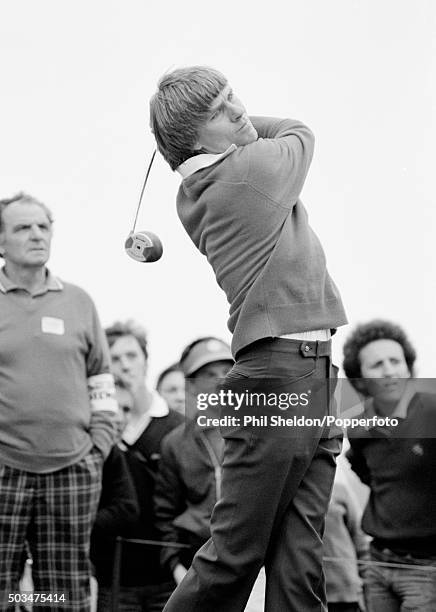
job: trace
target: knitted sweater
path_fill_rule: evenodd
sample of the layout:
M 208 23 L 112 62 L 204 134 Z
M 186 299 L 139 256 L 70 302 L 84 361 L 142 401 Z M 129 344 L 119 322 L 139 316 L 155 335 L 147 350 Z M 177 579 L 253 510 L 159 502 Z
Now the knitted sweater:
M 309 226 L 307 213 L 299 198 L 313 154 L 313 135 L 305 125 L 295 120 L 252 117 L 252 122 L 259 135 L 258 141 L 238 148 L 212 165 L 194 172 L 182 182 L 177 199 L 178 214 L 187 232 L 198 249 L 205 255 L 212 266 L 218 283 L 225 292 L 230 306 L 229 330 L 233 333 L 232 349 L 234 356 L 243 347 L 261 338 L 279 336 L 286 333 L 332 328 L 346 323 L 346 318 L 338 291 L 327 271 L 324 253 L 318 238 Z
M 47 287 L 33 296 L 18 287 L 0 271 L 0 462 L 17 469 L 38 473 L 49 473 L 77 463 L 88 453 L 93 445 L 97 446 L 104 456 L 108 455 L 116 434 L 113 413 L 102 410 L 92 412 L 86 378 L 110 372 L 110 360 L 107 342 L 92 300 L 82 289 L 48 275 Z

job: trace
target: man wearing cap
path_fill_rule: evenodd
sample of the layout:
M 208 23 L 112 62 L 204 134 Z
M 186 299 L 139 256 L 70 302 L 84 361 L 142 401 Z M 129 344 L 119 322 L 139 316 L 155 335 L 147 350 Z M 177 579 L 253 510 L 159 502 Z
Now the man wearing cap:
M 221 482 L 221 466 L 224 447 L 224 441 L 216 428 L 200 428 L 196 423 L 196 398 L 199 393 L 207 394 L 215 391 L 217 381 L 224 378 L 234 363 L 229 346 L 217 338 L 207 337 L 199 339 L 192 343 L 183 351 L 180 363 L 186 378 L 186 390 L 187 422 L 179 426 L 166 436 L 162 443 L 162 454 L 155 494 L 155 505 L 156 523 L 163 539 L 168 542 L 177 542 L 189 545 L 186 549 L 163 548 L 161 554 L 162 564 L 171 570 L 177 585 L 181 582 L 196 552 L 210 537 L 210 519 L 214 505 L 220 496 Z
M 301 392 L 317 390 L 306 409 L 295 407 L 293 416 L 319 417 L 321 423 L 328 414 L 334 371 L 331 361 L 331 331 L 347 322 L 339 293 L 328 272 L 323 247 L 308 223 L 308 216 L 300 197 L 313 155 L 314 143 L 313 133 L 299 120 L 248 116 L 244 106 L 224 76 L 212 67 L 192 66 L 164 74 L 150 103 L 151 125 L 159 150 L 172 169 L 183 177 L 177 196 L 177 214 L 192 241 L 212 266 L 218 285 L 223 289 L 230 305 L 228 326 L 232 334 L 232 351 L 236 362 L 224 385 L 231 387 L 250 378 L 250 389 L 260 391 L 268 384 L 274 392 L 293 395 L 299 383 Z M 283 427 L 275 438 L 242 426 L 226 433 L 221 499 L 215 506 L 211 522 L 211 539 L 199 550 L 185 578 L 167 604 L 165 612 L 240 612 L 244 609 L 259 570 L 266 565 L 266 611 L 320 612 L 326 605 L 322 565 L 322 531 L 335 470 L 335 457 L 341 445 L 337 438 L 329 439 L 322 426 L 295 429 Z
M 35 591 L 43 594 L 49 607 L 69 612 L 90 610 L 90 582 L 89 539 L 100 496 L 103 460 L 109 453 L 116 436 L 117 406 L 107 344 L 92 300 L 81 288 L 62 281 L 52 275 L 46 267 L 50 252 L 52 233 L 52 216 L 47 207 L 32 196 L 22 193 L 0 201 L 0 253 L 5 263 L 0 275 L 0 610 L 15 610 L 14 596 L 22 570 L 22 557 L 27 540 L 33 559 L 32 571 Z

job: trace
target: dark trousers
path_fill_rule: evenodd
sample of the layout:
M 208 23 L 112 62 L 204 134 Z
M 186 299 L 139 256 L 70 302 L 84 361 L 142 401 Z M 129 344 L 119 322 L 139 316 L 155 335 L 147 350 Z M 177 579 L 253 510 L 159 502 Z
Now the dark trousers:
M 329 602 L 328 607 L 328 612 L 359 612 L 362 610 L 359 606 L 358 602 L 332 602 L 334 603 Z
M 323 425 L 297 428 L 253 428 L 235 425 L 226 432 L 221 499 L 214 508 L 211 523 L 211 538 L 197 553 L 187 574 L 166 605 L 164 612 L 240 612 L 244 609 L 260 568 L 264 565 L 266 573 L 265 611 L 270 612 L 319 612 L 327 610 L 322 566 L 322 534 L 336 466 L 335 459 L 341 448 L 341 437 L 328 438 Z M 265 405 L 262 410 L 288 417 L 304 414 L 311 417 L 327 415 L 334 384 L 329 381 L 332 371 L 329 353 L 330 342 L 304 342 L 281 339 L 265 339 L 252 345 L 241 354 L 225 381 L 225 387 L 240 390 L 245 387 L 254 394 L 263 388 L 281 395 L 306 392 L 315 399 L 304 408 L 300 405 L 279 410 Z
M 174 587 L 174 583 L 160 583 L 160 584 L 132 587 L 120 587 L 117 612 L 161 612 L 171 593 Z M 110 612 L 112 609 L 112 589 L 108 587 L 99 587 L 98 592 L 97 612 Z

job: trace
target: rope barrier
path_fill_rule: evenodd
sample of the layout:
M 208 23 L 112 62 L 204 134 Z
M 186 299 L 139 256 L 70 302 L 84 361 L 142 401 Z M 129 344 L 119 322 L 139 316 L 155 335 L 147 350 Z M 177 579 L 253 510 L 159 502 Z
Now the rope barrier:
M 323 557 L 323 560 L 326 561 L 353 563 L 357 563 L 357 565 L 365 565 L 374 566 L 395 568 L 410 569 L 426 571 L 436 571 L 436 566 L 422 565 L 408 564 L 404 563 L 386 562 L 377 561 L 371 560 L 356 560 L 351 558 L 333 557 Z
M 132 539 L 117 537 L 114 558 L 112 582 L 111 612 L 118 612 L 118 603 L 120 587 L 121 557 L 122 545 L 125 543 L 131 543 L 152 546 L 179 548 L 189 548 L 189 545 L 172 542 L 165 542 L 153 540 Z M 323 557 L 323 561 L 329 562 L 352 563 L 357 563 L 358 565 L 375 566 L 381 566 L 386 567 L 418 570 L 436 572 L 436 566 L 424 566 L 400 563 L 382 562 L 370 560 L 358 560 L 350 558 L 334 557 Z
M 185 544 L 173 542 L 166 542 L 154 540 L 141 539 L 129 538 L 122 538 L 123 543 L 129 542 L 127 543 L 143 544 L 144 545 L 155 546 L 173 548 L 183 549 L 192 547 L 188 544 Z
M 357 565 L 368 566 L 388 567 L 393 568 L 411 569 L 436 572 L 436 566 L 426 565 L 421 565 L 402 563 L 377 561 L 373 560 L 357 560 L 352 558 L 338 557 L 323 557 L 323 561 L 342 563 L 356 563 Z M 164 548 L 186 549 L 191 548 L 191 545 L 174 542 L 166 542 L 155 540 L 151 540 L 128 538 L 121 538 L 123 543 L 132 543 L 141 545 L 156 546 Z
M 373 560 L 357 560 L 352 558 L 338 557 L 323 557 L 323 561 L 331 562 L 350 563 L 356 563 L 357 565 L 368 566 L 388 567 L 393 568 L 411 569 L 436 572 L 436 566 L 426 565 L 421 565 L 402 563 L 377 561 Z M 174 542 L 166 542 L 155 540 L 151 540 L 128 538 L 121 538 L 123 543 L 132 543 L 142 545 L 155 546 L 165 548 L 186 549 L 191 548 L 191 545 Z

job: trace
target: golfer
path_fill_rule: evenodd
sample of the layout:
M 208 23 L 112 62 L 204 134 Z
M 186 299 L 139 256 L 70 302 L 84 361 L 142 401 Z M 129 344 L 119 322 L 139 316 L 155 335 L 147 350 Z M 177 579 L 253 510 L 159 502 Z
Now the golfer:
M 253 381 L 277 382 L 277 392 L 292 394 L 302 381 L 307 389 L 335 377 L 331 360 L 331 332 L 347 322 L 339 293 L 328 273 L 323 248 L 308 223 L 308 215 L 299 198 L 313 156 L 314 137 L 304 124 L 296 120 L 248 116 L 244 106 L 225 77 L 215 69 L 195 65 L 164 74 L 150 103 L 151 125 L 161 155 L 183 177 L 177 197 L 178 216 L 194 244 L 207 258 L 230 305 L 229 327 L 235 364 L 224 382 L 230 386 L 246 382 L 253 389 Z M 211 538 L 197 553 L 188 572 L 164 608 L 166 612 L 243 612 L 260 567 L 266 566 L 265 610 L 269 612 L 319 612 L 327 609 L 322 568 L 322 531 L 335 471 L 335 458 L 342 444 L 339 438 L 328 438 L 322 427 L 303 428 L 300 434 L 270 436 L 242 426 L 226 433 L 221 496 L 214 509 L 211 522 Z M 329 414 L 329 392 L 322 406 L 307 404 L 304 414 Z

